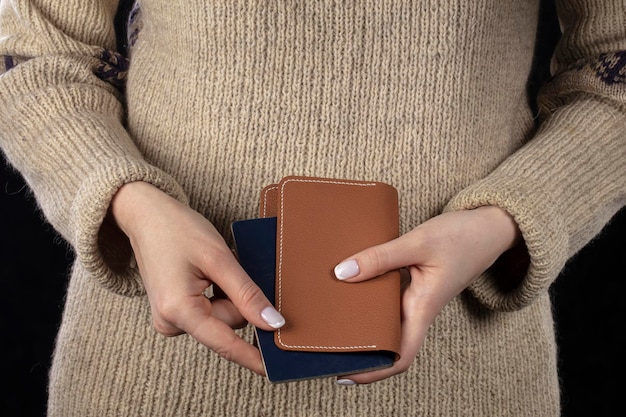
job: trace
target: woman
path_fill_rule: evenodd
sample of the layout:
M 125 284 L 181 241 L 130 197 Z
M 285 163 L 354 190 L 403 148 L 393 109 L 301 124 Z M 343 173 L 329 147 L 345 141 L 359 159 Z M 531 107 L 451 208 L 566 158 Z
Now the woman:
M 526 95 L 538 17 L 538 1 L 463 2 L 367 2 L 346 5 L 329 2 L 171 2 L 144 0 L 133 13 L 131 62 L 123 89 L 113 22 L 118 2 L 103 0 L 94 3 L 15 0 L 0 8 L 0 53 L 6 58 L 2 79 L 2 149 L 27 180 L 47 218 L 77 253 L 51 373 L 49 415 L 557 415 L 559 411 L 554 337 L 547 289 L 567 260 L 596 235 L 625 202 L 624 77 L 626 41 L 623 1 L 557 1 L 564 34 L 554 57 L 554 78 L 541 91 L 538 129 Z M 387 182 L 399 190 L 402 237 L 351 256 L 337 267 L 337 279 L 362 282 L 390 269 L 408 268 L 412 280 L 402 295 L 403 323 L 401 357 L 392 368 L 339 378 L 339 386 L 326 379 L 279 385 L 268 384 L 250 330 L 232 331 L 247 322 L 268 330 L 282 326 L 284 320 L 238 265 L 229 248 L 228 227 L 233 220 L 255 217 L 260 188 L 290 174 Z M 214 282 L 228 297 L 206 298 L 204 289 Z

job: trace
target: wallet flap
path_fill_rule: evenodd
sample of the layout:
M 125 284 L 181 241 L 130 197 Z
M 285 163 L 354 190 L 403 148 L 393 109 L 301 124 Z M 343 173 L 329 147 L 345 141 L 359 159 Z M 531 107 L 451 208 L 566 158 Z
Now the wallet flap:
M 399 232 L 398 198 L 396 189 L 384 183 L 303 177 L 285 177 L 271 193 L 276 193 L 277 224 L 276 301 L 278 309 L 286 319 L 287 324 L 275 333 L 275 342 L 281 349 L 308 351 L 356 351 L 387 350 L 399 354 L 400 344 L 401 300 L 399 271 L 392 271 L 374 279 L 358 283 L 341 282 L 334 275 L 334 267 L 345 258 L 373 245 L 384 243 L 397 237 Z
M 272 217 L 276 217 L 278 210 L 277 203 L 278 205 L 278 194 L 279 184 L 271 184 L 265 187 L 264 187 L 261 193 L 260 208 L 260 218 Z

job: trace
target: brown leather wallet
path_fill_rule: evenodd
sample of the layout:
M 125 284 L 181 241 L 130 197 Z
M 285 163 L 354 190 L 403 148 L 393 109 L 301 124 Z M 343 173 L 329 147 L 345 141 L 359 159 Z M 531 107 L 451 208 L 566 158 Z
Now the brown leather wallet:
M 264 188 L 261 195 L 261 217 L 277 216 L 276 277 L 276 307 L 286 319 L 286 325 L 275 332 L 275 342 L 279 348 L 286 350 L 351 352 L 384 350 L 394 352 L 399 358 L 401 331 L 401 313 L 400 274 L 398 270 L 389 272 L 377 278 L 358 283 L 341 282 L 334 275 L 334 267 L 344 259 L 364 249 L 396 238 L 399 232 L 398 197 L 396 189 L 385 183 L 322 178 L 290 176 Z

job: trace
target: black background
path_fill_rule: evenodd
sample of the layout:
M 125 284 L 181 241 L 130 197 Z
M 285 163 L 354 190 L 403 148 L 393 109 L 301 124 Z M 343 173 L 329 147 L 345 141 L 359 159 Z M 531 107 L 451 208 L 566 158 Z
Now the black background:
M 72 251 L 42 219 L 34 200 L 19 174 L 8 167 L 3 158 L 0 176 L 0 332 L 2 339 L 0 393 L 0 416 L 44 416 L 45 410 L 47 374 L 53 349 L 54 339 L 61 316 L 67 278 L 73 257 Z M 625 385 L 620 370 L 624 368 L 626 345 L 623 340 L 625 309 L 620 299 L 625 289 L 626 267 L 626 209 L 622 209 L 603 232 L 570 261 L 551 289 L 559 350 L 559 371 L 561 376 L 563 416 L 612 416 L 617 413 Z M 542 3 L 543 18 L 539 35 L 545 39 L 537 52 L 535 75 L 528 84 L 531 96 L 547 76 L 547 63 L 558 34 L 553 5 L 549 0 Z

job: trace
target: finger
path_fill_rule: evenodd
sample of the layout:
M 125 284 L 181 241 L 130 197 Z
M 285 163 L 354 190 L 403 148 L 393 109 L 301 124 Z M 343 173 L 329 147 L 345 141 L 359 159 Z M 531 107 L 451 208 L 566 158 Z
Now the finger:
M 223 322 L 213 317 L 210 317 L 194 330 L 190 335 L 203 344 L 224 358 L 237 364 L 245 367 L 260 375 L 265 375 L 264 369 L 259 350 L 236 335 L 232 329 Z
M 419 254 L 416 234 L 412 231 L 393 240 L 385 243 L 368 248 L 348 258 L 337 265 L 334 269 L 335 275 L 338 279 L 350 282 L 357 282 L 376 277 L 386 272 L 417 263 Z
M 205 300 L 190 306 L 183 314 L 178 325 L 183 330 L 195 339 L 224 358 L 247 368 L 260 375 L 265 375 L 264 369 L 259 350 L 239 337 L 228 324 L 209 313 L 214 309 L 204 303 L 210 303 L 206 298 Z
M 403 297 L 403 309 L 406 311 L 414 311 L 415 313 L 411 315 L 405 315 L 402 325 L 402 338 L 400 350 L 400 359 L 394 363 L 391 367 L 364 373 L 355 374 L 341 377 L 337 379 L 338 383 L 342 385 L 361 384 L 366 384 L 378 381 L 406 371 L 412 364 L 425 339 L 430 322 L 429 316 L 420 308 L 416 306 L 418 298 L 416 297 L 408 290 Z
M 246 325 L 247 321 L 232 302 L 230 300 L 222 298 L 211 298 L 212 310 L 212 316 L 225 323 L 230 327 L 234 329 L 242 328 Z
M 224 292 L 239 311 L 243 317 L 252 324 L 265 330 L 272 330 L 280 328 L 285 324 L 285 320 L 279 312 L 275 309 L 261 290 L 250 278 L 240 265 L 235 259 L 231 252 L 229 252 L 211 259 L 212 268 L 218 273 L 205 272 Z

